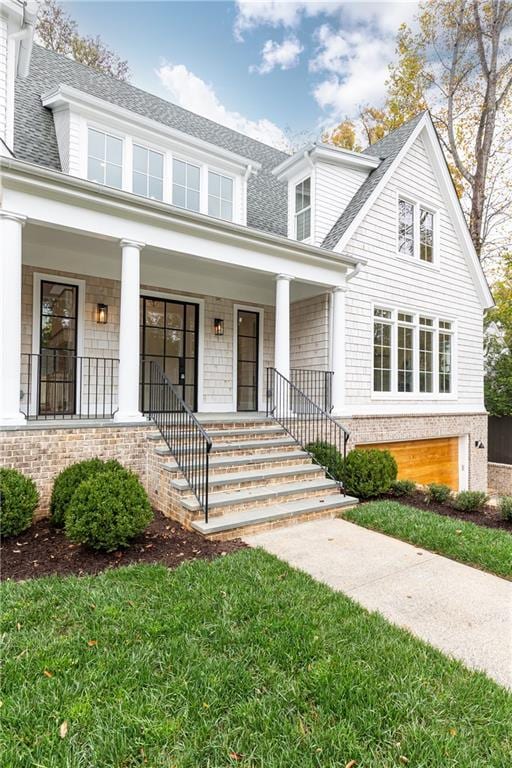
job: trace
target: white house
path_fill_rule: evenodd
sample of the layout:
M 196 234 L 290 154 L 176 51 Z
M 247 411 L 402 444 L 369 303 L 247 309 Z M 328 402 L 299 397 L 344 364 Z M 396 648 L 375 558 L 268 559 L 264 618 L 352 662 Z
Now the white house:
M 307 440 L 349 433 L 348 445 L 384 445 L 396 454 L 401 475 L 420 482 L 443 481 L 455 488 L 486 489 L 486 416 L 483 399 L 482 317 L 493 300 L 477 258 L 429 114 L 423 113 L 360 154 L 316 143 L 290 156 L 150 94 L 32 44 L 34 17 L 21 1 L 0 0 L 0 463 L 23 468 L 38 480 L 46 504 L 50 479 L 64 464 L 91 455 L 116 456 L 141 473 L 156 504 L 173 509 L 178 491 L 186 508 L 204 507 L 203 492 L 208 485 L 210 509 L 225 515 L 239 510 L 284 509 L 311 515 L 341 499 L 303 451 Z M 208 478 L 197 492 L 189 459 L 176 455 L 178 411 L 189 435 L 201 428 L 201 440 L 212 441 Z M 147 437 L 156 430 L 147 417 L 156 413 L 165 441 L 157 451 Z M 207 447 L 194 464 L 203 473 Z M 186 473 L 184 479 L 174 470 L 174 458 Z

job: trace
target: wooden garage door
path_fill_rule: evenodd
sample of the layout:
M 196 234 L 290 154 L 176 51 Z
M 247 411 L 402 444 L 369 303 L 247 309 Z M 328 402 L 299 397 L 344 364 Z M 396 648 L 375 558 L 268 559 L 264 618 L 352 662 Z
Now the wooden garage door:
M 459 441 L 457 437 L 446 438 L 357 445 L 363 449 L 372 449 L 389 450 L 396 459 L 398 467 L 398 479 L 409 479 L 421 484 L 427 484 L 433 482 L 448 484 L 453 490 L 458 490 L 459 486 L 458 453 L 458 445 Z

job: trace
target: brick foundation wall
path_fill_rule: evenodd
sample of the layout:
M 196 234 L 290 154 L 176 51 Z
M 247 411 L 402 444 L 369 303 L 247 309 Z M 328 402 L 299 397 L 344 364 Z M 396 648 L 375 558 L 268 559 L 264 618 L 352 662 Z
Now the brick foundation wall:
M 148 451 L 152 449 L 146 435 L 155 431 L 154 425 L 118 425 L 112 424 L 98 426 L 40 427 L 0 430 L 0 466 L 16 468 L 34 480 L 40 493 L 40 503 L 35 516 L 39 518 L 48 514 L 50 496 L 54 478 L 65 467 L 82 460 L 95 457 L 106 459 L 116 459 L 124 466 L 136 472 L 147 489 L 148 483 Z
M 488 463 L 488 485 L 489 493 L 499 495 L 512 495 L 512 464 L 506 464 L 491 462 Z

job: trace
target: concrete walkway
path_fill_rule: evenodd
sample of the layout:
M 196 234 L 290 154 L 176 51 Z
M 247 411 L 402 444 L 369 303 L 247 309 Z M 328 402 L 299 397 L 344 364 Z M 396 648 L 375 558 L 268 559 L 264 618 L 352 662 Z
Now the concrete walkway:
M 482 670 L 502 685 L 512 688 L 512 583 L 505 580 L 340 519 L 325 519 L 272 530 L 246 537 L 245 541 L 251 546 L 261 547 L 337 590 L 341 591 L 368 609 L 378 611 L 395 624 L 404 628 L 446 653 L 462 661 L 469 667 Z

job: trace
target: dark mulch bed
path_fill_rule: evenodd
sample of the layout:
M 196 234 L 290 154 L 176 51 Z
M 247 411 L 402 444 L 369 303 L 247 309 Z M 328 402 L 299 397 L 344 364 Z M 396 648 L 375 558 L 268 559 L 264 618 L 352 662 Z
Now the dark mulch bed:
M 419 491 L 412 494 L 398 497 L 391 494 L 386 494 L 380 497 L 433 512 L 442 515 L 462 520 L 467 522 L 471 522 L 484 527 L 504 529 L 512 533 L 512 522 L 503 518 L 496 507 L 486 506 L 482 511 L 476 512 L 460 512 L 448 504 L 426 503 L 423 492 Z
M 72 574 L 80 575 L 97 573 L 109 568 L 138 563 L 159 563 L 173 569 L 186 560 L 211 559 L 245 547 L 241 540 L 221 542 L 206 540 L 194 533 L 186 530 L 177 523 L 156 512 L 155 518 L 146 531 L 135 539 L 129 548 L 110 553 L 98 552 L 83 546 L 71 544 L 65 537 L 63 531 L 50 525 L 48 519 L 40 520 L 22 534 L 2 540 L 0 545 L 1 579 L 20 580 L 56 574 L 64 576 Z

